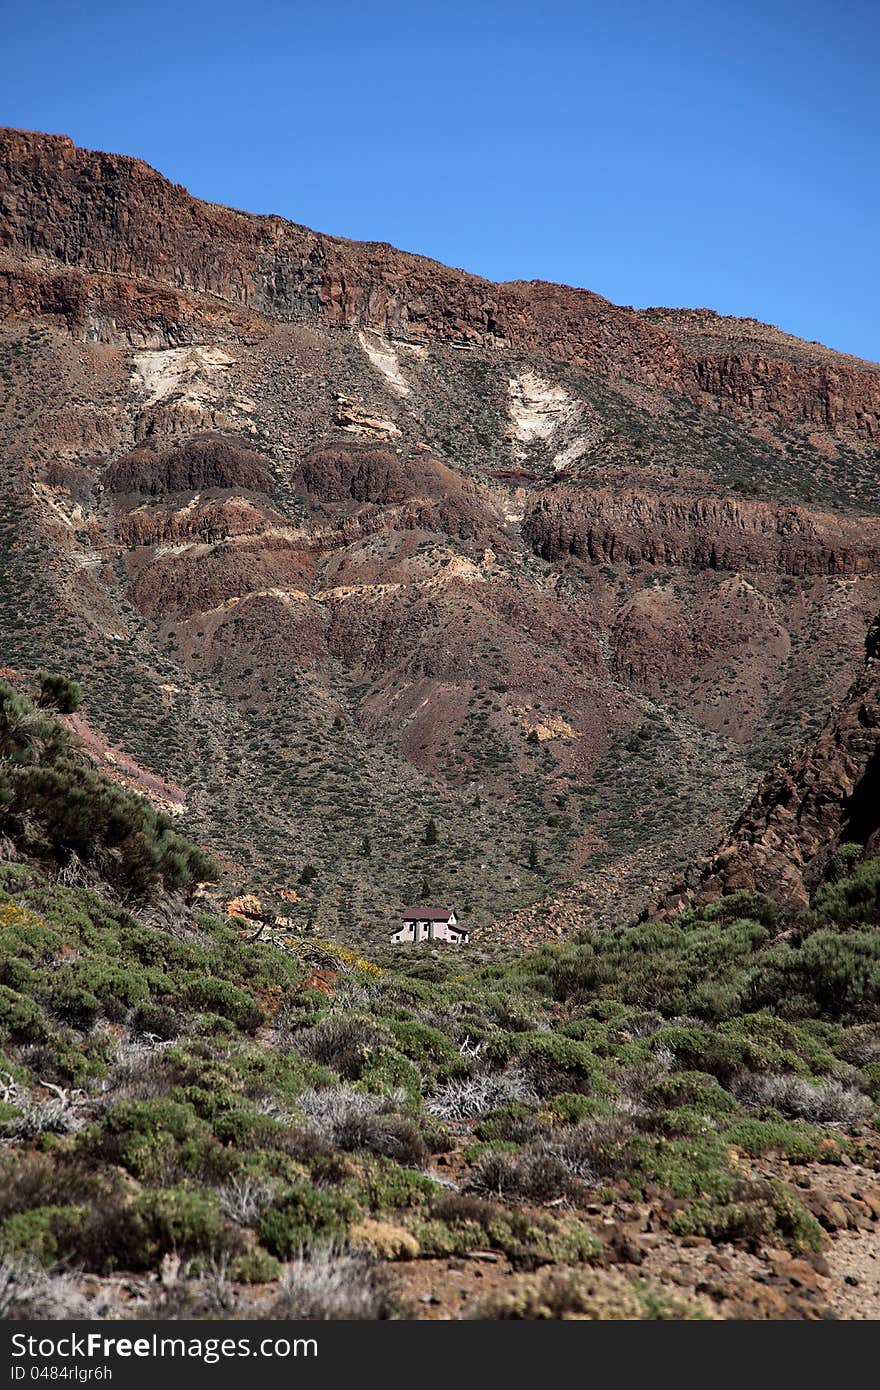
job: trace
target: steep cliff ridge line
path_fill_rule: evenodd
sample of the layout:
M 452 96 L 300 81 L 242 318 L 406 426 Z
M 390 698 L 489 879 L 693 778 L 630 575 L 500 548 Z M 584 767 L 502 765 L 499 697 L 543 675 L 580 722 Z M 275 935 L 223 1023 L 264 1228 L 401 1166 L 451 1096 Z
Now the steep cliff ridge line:
M 753 318 L 726 316 L 708 308 L 692 309 L 647 308 L 635 312 L 641 317 L 667 332 L 695 355 L 724 355 L 733 349 L 764 354 L 770 349 L 775 357 L 797 361 L 823 360 L 839 366 L 845 364 L 867 372 L 880 373 L 880 364 L 832 349 L 816 341 L 807 341 Z
M 241 311 L 279 319 L 318 318 L 331 325 L 374 330 L 395 337 L 517 347 L 611 376 L 619 374 L 652 387 L 778 418 L 792 424 L 853 433 L 867 442 L 880 437 L 880 375 L 874 367 L 818 349 L 794 362 L 787 346 L 780 356 L 776 329 L 763 332 L 761 352 L 731 350 L 725 355 L 703 349 L 674 319 L 618 307 L 588 291 L 538 282 L 496 284 L 380 243 L 357 243 L 320 234 L 275 216 L 256 216 L 197 200 L 137 159 L 80 150 L 67 138 L 5 129 L 0 135 L 0 247 L 29 262 L 23 284 L 12 272 L 0 280 L 3 307 L 42 304 L 43 311 L 70 312 L 64 297 L 104 300 L 99 311 L 117 319 L 108 285 L 59 283 L 51 264 L 156 281 L 175 293 L 212 295 Z M 175 298 L 146 309 L 154 330 L 166 319 L 171 341 L 185 341 L 186 306 Z M 44 274 L 55 282 L 51 293 L 38 283 Z M 124 292 L 117 307 L 123 316 L 131 301 Z M 78 322 L 93 312 L 81 303 L 75 316 Z M 33 259 L 50 262 L 40 271 Z

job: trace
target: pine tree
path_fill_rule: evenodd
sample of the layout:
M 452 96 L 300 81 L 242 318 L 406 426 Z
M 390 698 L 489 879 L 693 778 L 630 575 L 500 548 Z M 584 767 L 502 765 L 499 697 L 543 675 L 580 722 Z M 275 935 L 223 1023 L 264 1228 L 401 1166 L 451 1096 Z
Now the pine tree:
M 371 841 L 369 835 L 364 835 L 361 844 L 361 854 L 365 857 L 370 857 L 372 852 Z
M 427 845 L 435 845 L 438 841 L 438 833 L 436 823 L 434 819 L 430 818 L 426 826 L 425 831 L 424 840 Z
M 61 674 L 54 674 L 41 671 L 37 673 L 39 691 L 37 702 L 38 708 L 48 708 L 63 714 L 70 714 L 79 709 L 82 703 L 82 690 L 77 682 Z
M 533 842 L 530 842 L 528 864 L 529 869 L 534 871 L 539 868 L 539 862 L 537 845 Z

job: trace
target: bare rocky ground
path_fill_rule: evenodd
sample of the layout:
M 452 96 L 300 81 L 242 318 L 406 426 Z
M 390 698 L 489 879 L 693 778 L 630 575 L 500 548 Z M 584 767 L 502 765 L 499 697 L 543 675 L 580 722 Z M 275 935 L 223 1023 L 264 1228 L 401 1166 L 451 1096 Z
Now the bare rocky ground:
M 880 1184 L 877 1172 L 859 1165 L 802 1168 L 787 1164 L 768 1164 L 755 1170 L 759 1175 L 781 1177 L 790 1183 L 827 1232 L 824 1252 L 794 1255 L 789 1251 L 770 1248 L 755 1254 L 731 1244 L 716 1245 L 703 1237 L 672 1238 L 662 1227 L 672 1202 L 659 1209 L 645 1205 L 596 1209 L 594 1229 L 604 1242 L 608 1264 L 631 1278 L 648 1280 L 654 1286 L 684 1297 L 698 1317 L 752 1320 L 880 1319 Z M 478 1316 L 480 1305 L 506 1295 L 525 1276 L 498 1252 L 484 1251 L 463 1260 L 415 1262 L 393 1266 L 393 1284 L 417 1318 L 439 1319 Z
M 827 1253 L 832 1282 L 830 1293 L 830 1304 L 839 1318 L 859 1320 L 880 1320 L 880 1229 L 841 1233 L 835 1240 Z

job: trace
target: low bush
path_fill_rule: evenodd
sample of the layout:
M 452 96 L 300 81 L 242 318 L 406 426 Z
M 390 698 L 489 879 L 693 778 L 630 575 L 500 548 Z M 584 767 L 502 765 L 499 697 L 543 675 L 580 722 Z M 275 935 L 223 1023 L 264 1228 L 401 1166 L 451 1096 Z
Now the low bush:
M 479 1159 L 471 1171 L 468 1185 L 471 1191 L 512 1201 L 529 1202 L 537 1204 L 569 1198 L 576 1194 L 577 1186 L 567 1165 L 554 1154 L 538 1149 L 524 1149 L 514 1153 L 493 1152 Z
M 84 1133 L 77 1142 L 84 1156 L 123 1167 L 139 1181 L 160 1185 L 173 1183 L 184 1177 L 199 1177 L 219 1180 L 229 1172 L 235 1156 L 226 1152 L 207 1124 L 196 1116 L 191 1106 L 170 1100 L 121 1101 L 109 1107 L 100 1125 Z
M 377 1051 L 390 1044 L 390 1033 L 370 1020 L 351 1014 L 332 1014 L 315 1025 L 296 1034 L 293 1045 L 299 1053 L 335 1070 L 345 1080 L 358 1080 Z
M 271 1254 L 280 1259 L 288 1259 L 322 1241 L 345 1238 L 348 1224 L 357 1214 L 357 1207 L 350 1197 L 342 1193 L 322 1190 L 307 1183 L 300 1183 L 286 1189 L 265 1211 L 260 1218 L 257 1229 L 261 1240 Z
M 589 1271 L 561 1269 L 520 1277 L 505 1288 L 490 1295 L 478 1305 L 473 1317 L 482 1320 L 678 1320 L 705 1316 L 698 1304 L 682 1297 L 671 1297 L 642 1280 L 634 1282 L 613 1271 Z
M 210 977 L 201 977 L 191 981 L 184 990 L 184 1001 L 189 1007 L 207 1012 L 228 1020 L 245 1033 L 254 1033 L 265 1020 L 265 1015 L 257 1000 L 251 992 L 237 986 L 226 980 Z
M 233 1279 L 246 1284 L 262 1285 L 278 1280 L 283 1272 L 283 1266 L 271 1255 L 257 1246 L 238 1256 L 230 1265 L 230 1274 Z
M 36 1206 L 8 1217 L 0 1228 L 0 1251 L 30 1257 L 42 1266 L 50 1267 L 70 1254 L 74 1235 L 83 1220 L 83 1209 L 73 1206 Z
M 313 1248 L 308 1257 L 298 1256 L 287 1265 L 278 1296 L 267 1311 L 269 1316 L 276 1319 L 328 1321 L 353 1320 L 382 1320 L 391 1317 L 395 1310 L 395 1303 L 383 1274 L 366 1251 L 355 1251 L 329 1243 Z
M 239 1233 L 223 1221 L 215 1194 L 180 1185 L 163 1190 L 148 1190 L 131 1197 L 121 1196 L 88 1212 L 77 1235 L 73 1257 L 87 1268 L 104 1274 L 116 1269 L 142 1271 L 155 1269 L 166 1254 L 174 1254 L 185 1260 L 194 1258 L 215 1259 L 232 1256 L 241 1251 L 243 1242 Z
M 673 1216 L 669 1228 L 674 1234 L 703 1236 L 717 1242 L 736 1242 L 758 1249 L 765 1240 L 797 1250 L 819 1251 L 822 1247 L 821 1228 L 812 1216 L 783 1184 L 771 1182 L 739 1182 L 732 1190 L 728 1199 L 717 1202 L 698 1202 Z

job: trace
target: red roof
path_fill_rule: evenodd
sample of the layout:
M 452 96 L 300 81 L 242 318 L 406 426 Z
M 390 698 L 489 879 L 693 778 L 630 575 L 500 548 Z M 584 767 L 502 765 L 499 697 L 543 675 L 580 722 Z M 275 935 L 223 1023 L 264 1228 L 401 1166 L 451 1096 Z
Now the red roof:
M 442 908 L 438 907 L 419 906 L 417 907 L 404 907 L 401 912 L 402 920 L 407 921 L 440 921 L 447 922 L 455 910 L 450 906 Z

